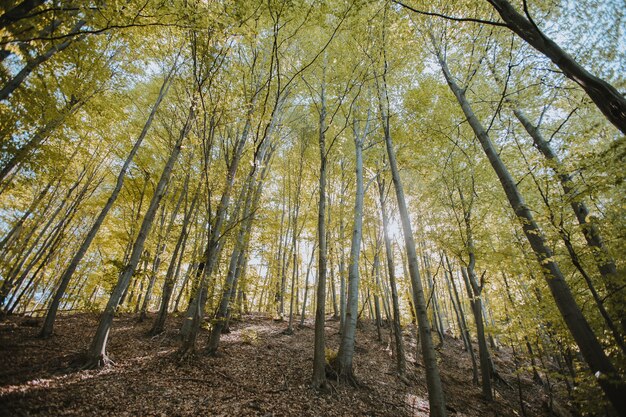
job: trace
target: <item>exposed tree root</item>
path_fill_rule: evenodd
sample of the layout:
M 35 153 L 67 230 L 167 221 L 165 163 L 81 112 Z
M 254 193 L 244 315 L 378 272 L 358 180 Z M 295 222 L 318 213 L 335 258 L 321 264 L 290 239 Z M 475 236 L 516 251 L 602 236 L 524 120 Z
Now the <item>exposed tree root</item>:
M 326 377 L 341 383 L 347 384 L 351 386 L 356 388 L 360 388 L 361 384 L 359 383 L 351 369 L 347 371 L 341 371 L 338 359 L 334 358 L 331 362 L 326 364 Z
M 187 364 L 191 363 L 195 356 L 195 348 L 188 348 L 182 347 L 176 354 L 176 361 L 180 364 Z
M 328 380 L 325 379 L 317 384 L 314 380 L 311 385 L 311 387 L 316 391 L 319 393 L 323 394 L 328 393 L 335 388 L 332 385 Z
M 218 348 L 208 348 L 206 351 L 207 355 L 213 357 L 218 358 L 223 357 L 223 354 L 219 352 Z
M 115 362 L 109 358 L 106 354 L 102 354 L 97 357 L 93 357 L 87 358 L 86 362 L 80 367 L 81 370 L 85 370 L 100 369 L 109 366 L 114 366 Z

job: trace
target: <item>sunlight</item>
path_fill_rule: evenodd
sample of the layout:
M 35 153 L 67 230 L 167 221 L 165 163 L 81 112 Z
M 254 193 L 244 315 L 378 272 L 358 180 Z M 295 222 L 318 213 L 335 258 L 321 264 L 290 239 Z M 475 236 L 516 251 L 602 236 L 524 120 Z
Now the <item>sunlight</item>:
M 403 239 L 402 227 L 401 223 L 398 219 L 392 218 L 390 218 L 389 221 L 388 226 L 388 230 L 389 236 L 392 241 L 398 241 L 402 239 Z

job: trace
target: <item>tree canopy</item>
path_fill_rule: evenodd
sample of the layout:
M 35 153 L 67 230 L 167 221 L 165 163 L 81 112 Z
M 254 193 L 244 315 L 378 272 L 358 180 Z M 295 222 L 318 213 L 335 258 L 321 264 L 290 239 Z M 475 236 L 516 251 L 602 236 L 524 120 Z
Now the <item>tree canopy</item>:
M 358 372 L 352 370 L 357 319 L 368 312 L 381 326 L 385 320 L 395 334 L 398 375 L 405 379 L 402 327 L 417 322 L 433 417 L 447 414 L 434 346 L 449 334 L 461 338 L 469 350 L 487 400 L 498 375 L 489 355 L 499 344 L 532 361 L 532 372 L 562 381 L 572 402 L 582 412 L 598 412 L 606 406 L 623 415 L 626 361 L 626 215 L 626 98 L 626 25 L 620 1 L 469 0 L 459 1 L 178 0 L 106 1 L 8 0 L 0 8 L 0 306 L 3 315 L 22 314 L 45 317 L 40 336 L 51 337 L 57 312 L 95 311 L 101 314 L 85 367 L 108 365 L 107 340 L 116 312 L 157 313 L 151 333 L 162 333 L 172 312 L 185 315 L 179 355 L 215 354 L 232 315 L 261 310 L 287 322 L 290 335 L 301 317 L 316 315 L 313 386 L 323 392 L 331 375 L 358 386 Z M 342 346 L 333 356 L 325 351 L 324 322 L 331 314 L 340 320 Z M 198 349 L 197 331 L 208 323 L 211 333 L 206 349 Z M 479 345 L 479 358 L 473 358 L 472 337 Z

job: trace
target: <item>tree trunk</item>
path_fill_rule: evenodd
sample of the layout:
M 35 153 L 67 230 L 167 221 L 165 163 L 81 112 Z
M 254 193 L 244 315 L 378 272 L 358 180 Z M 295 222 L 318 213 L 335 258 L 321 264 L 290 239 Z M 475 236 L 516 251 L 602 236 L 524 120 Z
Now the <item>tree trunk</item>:
M 225 186 L 217 208 L 214 223 L 209 233 L 207 246 L 203 258 L 204 266 L 199 273 L 200 279 L 196 290 L 193 294 L 193 300 L 190 304 L 186 316 L 186 323 L 181 330 L 183 337 L 183 342 L 179 352 L 181 359 L 195 353 L 195 344 L 203 317 L 210 278 L 219 256 L 221 249 L 221 242 L 223 228 L 230 202 L 231 195 L 244 146 L 247 141 L 251 127 L 252 115 L 258 95 L 258 92 L 252 97 L 243 130 L 236 142 L 228 168 Z
M 389 102 L 386 89 L 386 78 L 384 72 L 382 78 L 383 85 L 379 90 L 379 101 L 385 141 L 401 222 L 408 260 L 409 274 L 411 279 L 413 298 L 419 329 L 419 337 L 421 344 L 423 361 L 425 367 L 431 417 L 443 417 L 447 415 L 443 390 L 435 350 L 433 346 L 425 299 L 419 272 L 415 244 L 409 215 L 391 137 L 390 128 Z
M 478 376 L 478 368 L 476 359 L 472 344 L 471 337 L 460 298 L 458 292 L 454 278 L 451 264 L 446 254 L 445 257 L 449 279 L 452 286 L 460 318 L 461 334 L 464 340 L 467 351 L 469 352 L 472 364 L 473 378 L 473 383 L 477 386 L 479 381 Z
M 604 352 L 597 338 L 576 302 L 570 289 L 560 269 L 554 260 L 553 254 L 547 243 L 539 226 L 535 221 L 530 210 L 519 192 L 515 181 L 500 158 L 491 141 L 488 134 L 474 113 L 462 90 L 453 79 L 441 54 L 438 51 L 438 58 L 448 85 L 454 94 L 500 181 L 511 206 L 522 225 L 523 230 L 530 245 L 541 267 L 551 293 L 564 320 L 591 371 L 596 375 L 599 384 L 616 410 L 626 410 L 626 396 L 623 395 L 624 385 L 616 369 Z
M 609 121 L 626 135 L 626 100 L 621 93 L 606 81 L 591 74 L 557 44 L 540 30 L 530 18 L 526 10 L 527 16 L 521 16 L 507 0 L 487 0 L 496 10 L 509 28 L 530 45 L 550 59 L 558 68 L 562 70 L 564 75 L 582 87 L 583 89 Z
M 293 320 L 294 310 L 297 310 L 297 306 L 294 306 L 294 299 L 298 291 L 297 287 L 299 270 L 298 253 L 298 240 L 301 229 L 298 229 L 298 222 L 300 207 L 300 203 L 302 184 L 302 178 L 304 163 L 304 156 L 306 149 L 306 143 L 301 143 L 298 173 L 296 185 L 296 193 L 294 201 L 295 206 L 293 218 L 293 228 L 294 232 L 292 236 L 293 258 L 293 266 L 291 284 L 291 286 L 289 320 L 288 327 L 286 331 L 289 334 L 293 333 Z M 301 141 L 305 141 L 303 137 Z
M 612 300 L 620 294 L 619 278 L 614 260 L 605 245 L 597 225 L 593 222 L 586 204 L 577 197 L 573 184 L 573 177 L 566 173 L 560 160 L 537 126 L 534 126 L 522 111 L 516 108 L 512 111 L 533 140 L 534 145 L 546 159 L 558 177 L 564 192 L 570 201 L 570 205 L 580 225 L 587 244 L 591 249 L 597 267 L 601 275 L 604 285 L 609 296 L 608 300 Z M 624 303 L 619 300 L 609 303 L 614 316 L 619 318 L 622 326 L 622 332 L 626 332 L 626 311 Z
M 381 332 L 382 320 L 380 308 L 380 303 L 378 294 L 381 289 L 380 270 L 380 246 L 377 246 L 373 264 L 374 274 L 376 289 L 374 293 L 374 300 L 375 320 L 377 331 L 377 340 L 382 342 L 382 336 Z
M 155 335 L 163 332 L 167 315 L 170 299 L 172 295 L 177 274 L 174 273 L 180 268 L 181 261 L 175 262 L 182 255 L 184 243 L 187 237 L 190 220 L 195 210 L 197 201 L 199 196 L 200 184 L 196 189 L 189 209 L 185 211 L 182 225 L 182 229 L 173 252 L 163 285 L 161 304 L 153 325 L 149 333 Z M 183 188 L 183 193 L 186 193 L 187 186 Z
M 343 329 L 337 360 L 337 369 L 340 379 L 355 385 L 352 362 L 353 361 L 358 310 L 359 272 L 359 262 L 362 234 L 364 190 L 363 177 L 363 142 L 368 132 L 369 122 L 365 126 L 363 132 L 359 132 L 358 123 L 355 117 L 354 124 L 355 165 L 356 177 L 356 186 L 354 212 L 354 221 L 348 273 L 348 295 L 345 322 Z
M 345 177 L 344 160 L 342 159 L 340 163 L 341 171 L 340 215 L 339 222 L 340 220 L 339 229 L 339 249 L 340 255 L 339 264 L 340 286 L 340 332 L 342 332 L 345 324 L 346 312 L 346 288 L 345 253 L 343 247 L 345 236 L 344 237 L 345 228 L 343 212 L 343 208 L 345 205 L 345 196 L 346 184 Z
M 491 381 L 492 372 L 491 367 L 491 361 L 484 330 L 484 324 L 482 316 L 482 309 L 481 294 L 482 286 L 478 286 L 475 276 L 469 278 L 468 276 L 475 273 L 462 267 L 461 272 L 464 280 L 476 326 L 480 365 L 482 394 L 485 399 L 489 401 L 493 400 Z
M 59 127 L 66 119 L 68 117 L 74 113 L 86 102 L 82 100 L 78 100 L 77 102 L 72 102 L 55 117 L 44 126 L 35 132 L 28 142 L 27 142 L 20 148 L 16 152 L 8 162 L 4 165 L 0 171 L 0 185 L 2 185 L 12 171 L 28 157 L 30 153 L 36 149 L 48 138 L 50 133 Z M 4 187 L 0 193 L 4 191 Z
M 41 190 L 37 196 L 31 203 L 19 219 L 11 228 L 9 232 L 5 235 L 0 243 L 0 252 L 2 252 L 5 247 L 9 247 L 12 243 L 17 240 L 24 229 L 24 223 L 33 212 L 41 203 L 49 191 L 52 186 L 52 181 L 51 181 Z
M 187 193 L 189 177 L 188 173 L 176 205 L 171 212 L 169 221 L 164 233 L 163 230 L 166 212 L 164 204 L 162 207 L 161 221 L 160 223 L 159 236 L 157 241 L 155 258 L 153 264 L 149 285 L 146 291 L 146 295 L 143 302 L 138 321 L 141 322 L 146 318 L 147 313 L 151 299 L 153 288 L 157 279 L 158 271 L 161 261 L 161 257 L 166 248 L 167 243 L 183 199 Z M 175 264 L 175 256 L 171 261 L 170 265 Z
M 326 361 L 325 358 L 325 310 L 327 265 L 326 216 L 326 187 L 327 165 L 327 153 L 325 137 L 326 131 L 326 115 L 325 78 L 326 68 L 324 65 L 321 87 L 321 94 L 319 120 L 319 143 L 320 159 L 319 182 L 319 193 L 318 214 L 317 231 L 319 243 L 318 268 L 315 323 L 314 338 L 314 351 L 313 364 L 312 387 L 317 390 L 326 389 L 327 384 L 325 370 Z
M 305 290 L 303 298 L 301 318 L 300 321 L 299 326 L 302 327 L 304 326 L 305 315 L 307 303 L 307 300 L 309 284 L 308 282 L 315 254 L 316 244 L 314 244 L 311 252 L 311 256 L 308 263 L 304 283 Z
M 99 367 L 107 364 L 106 345 L 110 328 L 112 323 L 115 311 L 126 288 L 138 264 L 147 238 L 151 229 L 153 221 L 171 175 L 175 163 L 181 150 L 183 141 L 191 127 L 194 116 L 194 103 L 189 110 L 188 115 L 170 154 L 169 158 L 164 167 L 160 178 L 143 220 L 137 237 L 134 244 L 129 261 L 122 271 L 115 286 L 105 309 L 100 318 L 99 324 L 88 352 L 87 367 Z
M 257 174 L 257 167 L 253 166 L 249 174 L 242 193 L 243 207 L 242 221 L 230 260 L 229 267 L 218 309 L 213 321 L 207 348 L 207 353 L 211 355 L 216 355 L 222 332 L 224 328 L 230 303 L 236 290 L 235 284 L 238 274 L 242 271 L 240 266 L 243 262 L 243 258 L 251 233 L 255 210 L 260 200 L 263 182 L 267 174 L 270 161 L 272 155 L 272 151 L 266 152 L 266 149 L 262 149 L 259 156 L 261 163 L 264 167 L 261 173 Z M 267 145 L 266 141 L 263 145 Z
M 23 0 L 23 1 L 4 13 L 0 17 L 0 28 L 3 29 L 15 22 L 24 18 L 34 9 L 41 5 L 45 3 L 46 0 Z
M 401 312 L 400 314 L 399 300 L 396 281 L 394 259 L 392 249 L 391 240 L 389 236 L 389 223 L 385 201 L 385 187 L 384 180 L 380 178 L 380 173 L 376 176 L 379 193 L 379 198 L 383 229 L 383 234 L 385 246 L 385 252 L 387 263 L 388 276 L 392 295 L 393 315 L 393 330 L 396 348 L 396 360 L 397 370 L 400 377 L 404 378 L 406 374 L 406 359 L 403 345 L 401 324 L 400 320 Z
M 68 47 L 74 40 L 74 37 L 69 37 L 64 41 L 51 47 L 45 52 L 32 59 L 28 60 L 26 64 L 13 78 L 8 81 L 0 91 L 0 101 L 8 98 L 12 94 L 14 90 L 18 88 L 30 73 L 41 64 L 45 62 L 57 53 L 62 51 Z M 74 35 L 78 34 L 80 30 L 86 23 L 84 20 L 79 20 L 69 33 L 69 35 Z
M 45 318 L 44 323 L 39 335 L 42 337 L 49 337 L 53 332 L 53 327 L 60 301 L 67 288 L 71 279 L 79 264 L 88 250 L 107 215 L 117 198 L 122 188 L 126 174 L 133 160 L 151 125 L 158 108 L 166 94 L 170 84 L 170 78 L 174 68 L 172 68 L 161 87 L 159 94 L 150 114 L 139 136 L 124 163 L 118 175 L 115 186 L 108 199 L 86 236 L 83 242 L 66 269 L 60 279 L 60 283 L 55 294 Z
M 6 298 L 12 289 L 16 284 L 15 280 L 33 251 L 38 245 L 41 239 L 45 236 L 44 243 L 49 240 L 51 234 L 46 236 L 46 233 L 58 215 L 65 207 L 70 198 L 81 182 L 87 170 L 83 170 L 78 176 L 78 178 L 66 192 L 59 204 L 40 230 L 34 242 L 29 247 L 28 244 L 37 231 L 37 225 L 34 225 L 29 234 L 24 239 L 17 252 L 20 257 L 16 259 L 13 265 L 6 276 L 0 289 L 0 306 L 6 307 L 5 302 Z M 32 268 L 32 261 L 26 269 Z M 41 246 L 35 255 L 35 258 L 41 249 Z M 55 225 L 52 232 L 57 229 Z M 53 193 L 51 201 L 54 197 Z M 49 205 L 53 204 L 50 202 Z

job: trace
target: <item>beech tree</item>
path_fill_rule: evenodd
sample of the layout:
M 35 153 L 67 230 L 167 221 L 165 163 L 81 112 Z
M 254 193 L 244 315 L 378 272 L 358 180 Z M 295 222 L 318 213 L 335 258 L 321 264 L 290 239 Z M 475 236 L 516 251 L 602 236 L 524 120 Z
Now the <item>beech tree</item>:
M 515 368 L 522 415 L 525 411 L 525 371 L 551 398 L 563 398 L 581 413 L 620 413 L 624 405 L 625 307 L 624 275 L 626 180 L 624 171 L 625 87 L 621 11 L 619 2 L 489 0 L 456 2 L 392 1 L 171 1 L 80 2 L 11 0 L 0 5 L 0 315 L 41 317 L 39 334 L 53 344 L 65 335 L 54 328 L 59 316 L 95 311 L 99 318 L 84 364 L 86 368 L 109 365 L 107 340 L 118 332 L 117 315 L 154 335 L 182 337 L 172 360 L 195 361 L 198 353 L 219 356 L 225 340 L 240 340 L 246 319 L 272 318 L 286 346 L 310 334 L 310 386 L 323 396 L 330 390 L 358 390 L 362 337 L 390 352 L 389 364 L 412 393 L 415 375 L 425 372 L 430 416 L 446 416 L 446 351 L 460 339 L 468 365 L 466 390 L 498 404 L 501 381 L 511 376 L 502 368 L 496 371 L 497 348 L 510 352 Z M 415 328 L 419 346 L 408 345 Z M 414 357 L 420 366 L 416 371 L 407 365 Z

